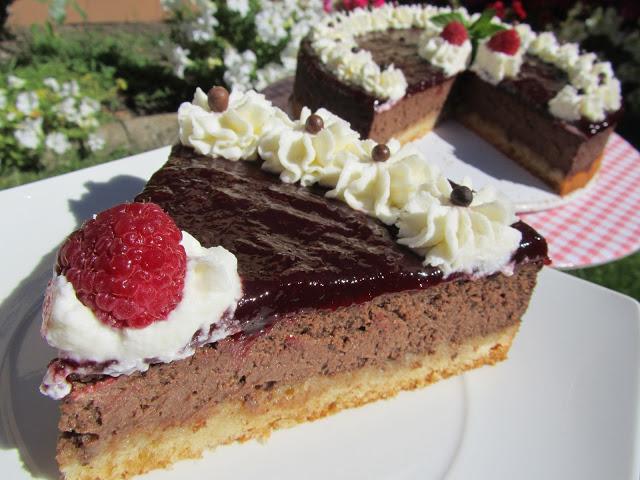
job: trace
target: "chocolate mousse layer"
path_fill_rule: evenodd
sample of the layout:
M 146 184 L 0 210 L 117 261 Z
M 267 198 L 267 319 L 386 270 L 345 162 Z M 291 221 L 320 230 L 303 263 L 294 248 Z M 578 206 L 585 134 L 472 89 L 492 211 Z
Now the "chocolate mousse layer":
M 306 106 L 313 110 L 325 108 L 349 121 L 353 129 L 359 132 L 363 138 L 370 138 L 383 143 L 408 131 L 408 135 L 416 136 L 427 131 L 423 128 L 415 133 L 410 132 L 413 126 L 427 122 L 427 130 L 432 128 L 439 116 L 453 83 L 453 78 L 446 79 L 441 70 L 433 66 L 418 55 L 418 40 L 422 31 L 418 29 L 399 29 L 366 34 L 357 38 L 358 47 L 371 52 L 375 62 L 383 68 L 392 64 L 403 72 L 408 84 L 406 96 L 395 102 L 376 97 L 355 84 L 340 81 L 323 64 L 312 48 L 310 38 L 303 39 L 300 48 L 292 98 L 294 116 L 298 115 L 301 108 Z
M 61 464 L 86 463 L 117 445 L 126 446 L 128 437 L 205 420 L 222 404 L 239 401 L 249 411 L 259 412 L 269 406 L 260 403 L 264 392 L 296 385 L 313 378 L 326 378 L 367 367 L 389 368 L 406 364 L 407 359 L 432 355 L 444 346 L 455 357 L 458 346 L 516 327 L 526 309 L 539 271 L 546 259 L 546 242 L 522 222 L 516 225 L 524 235 L 519 250 L 514 254 L 515 272 L 511 277 L 498 274 L 475 280 L 453 276 L 443 280 L 440 270 L 422 266 L 419 256 L 394 242 L 394 232 L 375 220 L 323 195 L 324 191 L 281 183 L 277 177 L 262 171 L 256 163 L 206 158 L 184 147 L 175 147 L 169 162 L 153 176 L 138 200 L 157 202 L 172 215 L 179 227 L 189 232 L 206 246 L 221 244 L 236 254 L 244 292 L 235 316 L 243 332 L 198 349 L 192 357 L 167 364 L 153 364 L 147 372 L 117 377 L 74 379 L 72 393 L 61 402 L 60 437 L 57 454 Z

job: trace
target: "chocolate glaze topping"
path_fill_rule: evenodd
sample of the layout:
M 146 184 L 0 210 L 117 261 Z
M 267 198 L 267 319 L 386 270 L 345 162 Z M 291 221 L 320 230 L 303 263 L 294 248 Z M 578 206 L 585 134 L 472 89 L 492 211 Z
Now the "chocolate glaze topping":
M 174 218 L 179 228 L 188 231 L 206 247 L 222 245 L 236 255 L 243 284 L 243 296 L 234 315 L 245 332 L 255 331 L 283 314 L 304 309 L 331 309 L 365 301 L 382 294 L 430 287 L 442 281 L 442 272 L 434 267 L 424 267 L 419 256 L 396 243 L 393 230 L 360 212 L 355 211 L 342 202 L 326 199 L 322 188 L 308 188 L 282 183 L 277 176 L 262 171 L 257 162 L 233 162 L 223 159 L 213 159 L 198 155 L 191 148 L 176 146 L 168 163 L 151 178 L 145 189 L 135 200 L 156 202 Z M 525 224 L 519 223 L 515 225 L 523 234 L 522 243 L 514 258 L 519 263 L 546 258 L 547 250 L 545 240 Z

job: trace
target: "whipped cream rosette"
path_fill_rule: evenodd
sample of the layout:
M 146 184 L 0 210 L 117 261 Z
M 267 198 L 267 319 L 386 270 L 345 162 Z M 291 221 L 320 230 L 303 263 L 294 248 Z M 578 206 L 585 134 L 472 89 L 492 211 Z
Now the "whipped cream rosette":
M 180 141 L 185 145 L 191 146 L 199 153 L 212 157 L 221 156 L 230 160 L 251 160 L 256 158 L 259 140 L 269 131 L 281 128 L 291 123 L 286 114 L 272 105 L 264 96 L 253 91 L 242 93 L 236 90 L 232 91 L 229 97 L 228 107 L 223 112 L 212 112 L 208 104 L 207 95 L 201 89 L 197 88 L 192 102 L 185 102 L 179 107 L 178 118 L 180 129 Z
M 306 106 L 302 111 L 299 119 L 289 128 L 270 132 L 261 139 L 258 149 L 259 156 L 265 162 L 261 165 L 263 169 L 280 175 L 280 179 L 286 183 L 300 183 L 305 187 L 319 182 L 322 186 L 334 186 L 344 166 L 349 161 L 361 162 L 368 158 L 371 149 L 375 143 L 371 141 L 360 141 L 358 133 L 351 129 L 348 123 L 323 108 L 314 113 L 322 120 L 323 127 L 316 133 L 307 131 L 306 124 L 312 113 Z
M 424 263 L 439 267 L 445 276 L 458 272 L 481 276 L 500 271 L 507 274 L 511 273 L 512 256 L 518 247 L 521 239 L 521 233 L 510 226 L 517 221 L 512 205 L 498 194 L 492 187 L 486 187 L 474 193 L 471 202 L 468 206 L 458 206 L 452 202 L 453 186 L 444 176 L 439 175 L 436 181 L 423 184 L 419 190 L 406 204 L 400 215 L 396 224 L 399 230 L 398 242 L 409 247 L 424 256 Z M 471 182 L 467 179 L 460 185 L 471 190 Z

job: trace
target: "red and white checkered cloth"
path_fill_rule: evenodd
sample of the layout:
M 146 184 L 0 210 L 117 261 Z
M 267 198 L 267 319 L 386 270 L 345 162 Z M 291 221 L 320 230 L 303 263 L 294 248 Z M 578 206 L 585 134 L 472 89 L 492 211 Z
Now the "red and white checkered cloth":
M 599 174 L 594 183 L 585 194 L 563 206 L 535 213 L 520 214 L 521 218 L 545 236 L 549 245 L 549 255 L 555 268 L 576 268 L 603 264 L 628 255 L 640 249 L 640 153 L 617 134 L 613 134 L 607 144 Z

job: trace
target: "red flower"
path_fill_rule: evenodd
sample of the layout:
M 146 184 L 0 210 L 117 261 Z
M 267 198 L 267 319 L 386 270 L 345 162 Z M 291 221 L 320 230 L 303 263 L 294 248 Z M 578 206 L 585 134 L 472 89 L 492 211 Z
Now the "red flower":
M 385 4 L 385 0 L 372 0 L 371 3 L 371 5 L 375 8 L 377 8 L 382 6 Z
M 353 0 L 353 8 L 363 8 L 367 6 L 368 6 L 368 0 Z
M 333 4 L 332 0 L 323 0 L 323 9 L 325 13 L 330 13 L 333 9 Z
M 342 5 L 345 10 L 350 10 L 354 8 L 353 1 L 354 0 L 342 0 Z
M 512 3 L 512 8 L 514 12 L 518 17 L 521 21 L 527 18 L 527 13 L 524 8 L 522 1 L 518 0 L 514 0 Z
M 496 16 L 497 16 L 502 19 L 505 15 L 505 7 L 504 2 L 500 1 L 496 1 L 488 5 L 487 8 L 495 11 Z

